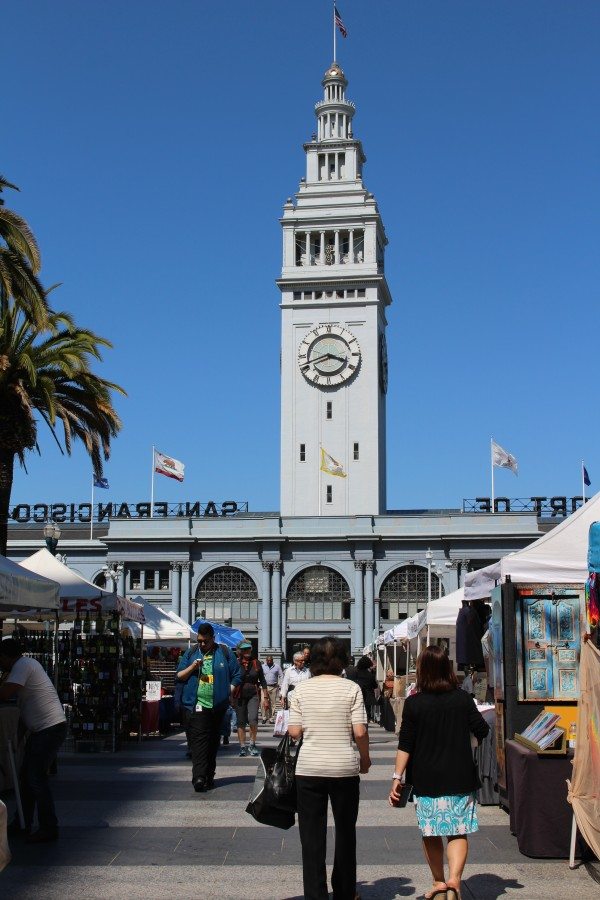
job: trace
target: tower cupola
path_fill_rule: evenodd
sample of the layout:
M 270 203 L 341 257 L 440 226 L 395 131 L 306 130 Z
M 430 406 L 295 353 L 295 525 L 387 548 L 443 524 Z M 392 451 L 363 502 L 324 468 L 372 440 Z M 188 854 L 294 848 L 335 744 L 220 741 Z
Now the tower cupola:
M 346 99 L 345 92 L 348 83 L 343 71 L 337 62 L 333 62 L 331 66 L 326 70 L 322 83 L 324 90 L 324 99 L 316 103 L 315 108 L 318 121 L 318 131 L 317 138 L 318 142 L 327 141 L 352 140 L 352 120 L 355 110 L 355 106 L 353 102 Z

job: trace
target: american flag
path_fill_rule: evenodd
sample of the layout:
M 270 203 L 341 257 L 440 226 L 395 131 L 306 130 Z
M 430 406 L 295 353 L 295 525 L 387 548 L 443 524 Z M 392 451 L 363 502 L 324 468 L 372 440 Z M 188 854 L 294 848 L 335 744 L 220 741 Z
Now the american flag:
M 347 36 L 347 30 L 345 26 L 338 10 L 336 6 L 334 6 L 334 18 L 335 24 L 339 29 L 343 37 L 346 38 Z

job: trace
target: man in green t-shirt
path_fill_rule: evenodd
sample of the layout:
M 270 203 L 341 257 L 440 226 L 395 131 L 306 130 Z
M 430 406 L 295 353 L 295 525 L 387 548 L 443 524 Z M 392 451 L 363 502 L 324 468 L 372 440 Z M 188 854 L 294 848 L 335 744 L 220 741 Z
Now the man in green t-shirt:
M 235 655 L 228 647 L 217 644 L 214 639 L 214 629 L 210 623 L 205 622 L 200 625 L 198 632 L 198 644 L 201 656 L 188 667 L 179 673 L 180 680 L 186 681 L 195 674 L 198 678 L 195 707 L 189 718 L 188 736 L 192 759 L 192 783 L 196 792 L 202 792 L 213 787 L 216 767 L 216 756 L 220 741 L 220 733 L 224 716 L 230 703 L 232 690 L 241 682 L 240 666 Z

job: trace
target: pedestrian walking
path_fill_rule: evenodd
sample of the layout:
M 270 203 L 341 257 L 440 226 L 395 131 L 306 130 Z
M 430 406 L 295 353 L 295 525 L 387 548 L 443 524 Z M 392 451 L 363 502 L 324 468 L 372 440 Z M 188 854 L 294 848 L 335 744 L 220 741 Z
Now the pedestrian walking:
M 20 778 L 21 799 L 25 825 L 25 836 L 28 843 L 44 843 L 58 840 L 58 822 L 48 779 L 49 770 L 55 761 L 60 747 L 65 739 L 67 729 L 65 715 L 55 688 L 43 668 L 37 660 L 23 656 L 21 647 L 15 639 L 6 639 L 0 643 L 0 668 L 5 675 L 0 687 L 0 702 L 16 699 L 21 721 L 29 733 L 26 741 Z M 38 828 L 35 832 L 31 831 L 37 807 Z M 11 824 L 11 832 L 20 831 L 19 822 Z
M 267 716 L 271 724 L 273 724 L 277 707 L 277 699 L 283 674 L 280 664 L 274 662 L 272 655 L 267 655 L 265 661 L 262 666 L 266 684 L 268 700 L 268 707 L 263 710 L 262 724 L 266 724 Z
M 332 885 L 334 900 L 356 900 L 356 825 L 359 803 L 359 773 L 366 774 L 371 766 L 366 716 L 362 694 L 357 684 L 341 676 L 348 663 L 348 657 L 342 641 L 332 637 L 325 637 L 313 644 L 311 651 L 311 678 L 296 685 L 290 697 L 289 734 L 294 740 L 302 739 L 296 766 L 298 820 L 302 851 L 304 900 L 327 900 L 326 847 L 328 800 L 331 804 L 335 826 L 335 845 Z M 358 759 L 353 746 L 354 739 L 359 752 Z
M 263 710 L 268 701 L 267 686 L 262 667 L 258 660 L 253 654 L 251 643 L 243 641 L 238 646 L 241 681 L 234 693 L 237 719 L 237 730 L 240 747 L 239 756 L 258 756 L 259 752 L 256 746 L 256 741 L 258 726 L 259 705 L 262 698 Z M 248 729 L 250 737 L 249 748 L 246 747 L 246 736 Z
M 361 690 L 369 723 L 374 721 L 374 712 L 376 701 L 375 692 L 378 688 L 378 684 L 373 669 L 373 661 L 367 656 L 362 656 L 358 661 L 355 667 L 350 667 L 346 672 L 346 677 L 358 684 Z
M 189 722 L 197 704 L 198 672 L 199 664 L 202 658 L 202 650 L 199 642 L 200 638 L 199 632 L 197 641 L 194 646 L 190 647 L 181 655 L 176 673 L 176 684 L 175 688 L 179 709 L 180 723 L 186 735 L 187 747 L 187 756 L 191 758 L 191 750 L 189 732 Z
M 311 672 L 305 666 L 305 661 L 303 652 L 299 651 L 293 655 L 293 665 L 287 668 L 284 673 L 281 683 L 280 692 L 280 699 L 282 707 L 287 707 L 288 694 L 299 684 L 311 677 Z
M 189 718 L 188 732 L 192 758 L 192 783 L 195 790 L 201 792 L 211 789 L 214 785 L 217 752 L 220 742 L 222 723 L 233 692 L 242 679 L 236 655 L 227 647 L 216 643 L 214 639 L 214 629 L 210 623 L 205 622 L 200 625 L 198 633 L 199 658 L 179 674 L 182 679 L 196 677 L 197 690 L 195 707 Z
M 461 880 L 468 853 L 468 834 L 478 831 L 476 792 L 480 786 L 471 746 L 471 734 L 481 743 L 490 729 L 470 696 L 459 688 L 451 661 L 443 649 L 437 646 L 427 646 L 417 660 L 416 693 L 405 700 L 399 737 L 395 768 L 389 801 L 392 806 L 398 805 L 402 787 L 401 778 L 406 771 L 406 782 L 413 786 L 417 821 L 422 833 L 424 853 L 432 874 L 432 889 L 424 895 L 429 900 L 436 897 L 459 900 Z M 447 837 L 448 878 L 445 877 L 443 836 Z

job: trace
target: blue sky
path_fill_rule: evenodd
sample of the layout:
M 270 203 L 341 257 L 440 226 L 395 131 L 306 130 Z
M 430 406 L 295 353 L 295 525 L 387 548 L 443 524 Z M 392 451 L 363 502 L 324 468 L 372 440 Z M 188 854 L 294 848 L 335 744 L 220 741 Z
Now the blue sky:
M 303 142 L 311 137 L 323 70 L 332 61 L 330 4 L 325 0 L 214 3 L 202 0 L 22 0 L 2 6 L 3 130 L 0 171 L 22 189 L 8 202 L 28 219 L 41 245 L 46 283 L 63 282 L 53 301 L 114 342 L 101 373 L 127 388 L 128 398 L 116 400 L 124 425 L 105 472 L 111 483 L 110 499 L 135 501 L 149 498 L 152 444 L 186 462 L 185 484 L 157 478 L 156 499 L 248 499 L 251 510 L 279 509 L 279 295 L 274 282 L 281 268 L 280 208 L 304 174 Z M 489 435 L 518 457 L 520 475 L 497 471 L 496 492 L 516 496 L 580 493 L 580 461 L 585 458 L 595 491 L 600 487 L 600 427 L 596 400 L 600 278 L 599 57 L 600 7 L 596 0 L 342 0 L 338 5 L 350 34 L 338 50 L 357 109 L 354 126 L 367 154 L 364 183 L 377 197 L 389 239 L 385 269 L 395 302 L 389 311 L 388 508 L 459 507 L 463 498 L 489 494 Z M 13 502 L 87 501 L 91 469 L 82 447 L 63 460 L 48 433 L 40 431 L 42 457 L 28 456 L 28 473 L 16 472 Z

